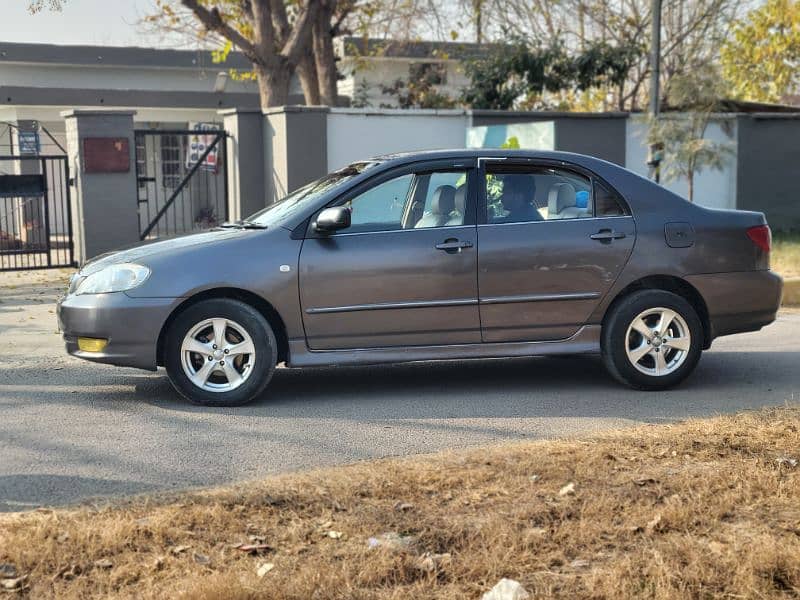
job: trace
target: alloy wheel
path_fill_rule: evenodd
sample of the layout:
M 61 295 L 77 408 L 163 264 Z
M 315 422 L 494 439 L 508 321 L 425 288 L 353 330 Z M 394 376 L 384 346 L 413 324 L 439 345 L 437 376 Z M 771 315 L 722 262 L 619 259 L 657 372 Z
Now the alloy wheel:
M 197 387 L 210 392 L 228 392 L 241 386 L 252 374 L 256 356 L 255 347 L 251 337 L 244 327 L 232 320 L 221 317 L 206 319 L 198 323 L 188 331 L 181 345 L 181 364 L 187 377 Z
M 691 334 L 685 319 L 677 312 L 668 308 L 658 307 L 643 311 L 632 321 L 627 330 L 625 346 L 627 356 L 631 364 L 640 372 L 652 376 L 664 376 L 673 373 L 685 362 L 691 347 Z

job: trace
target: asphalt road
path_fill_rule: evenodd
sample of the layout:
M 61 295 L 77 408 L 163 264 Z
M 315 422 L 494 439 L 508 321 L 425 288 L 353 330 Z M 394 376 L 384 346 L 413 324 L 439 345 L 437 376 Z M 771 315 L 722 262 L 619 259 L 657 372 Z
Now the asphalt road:
M 212 485 L 257 478 L 273 473 L 394 455 L 403 455 L 512 440 L 580 435 L 606 429 L 792 403 L 800 400 L 800 311 L 782 313 L 778 321 L 762 331 L 717 340 L 692 377 L 679 389 L 658 393 L 640 393 L 620 387 L 607 376 L 599 360 L 590 357 L 494 360 L 294 371 L 280 368 L 263 398 L 249 406 L 232 409 L 196 407 L 179 399 L 164 375 L 88 363 L 66 356 L 56 326 L 53 304 L 62 287 L 37 274 L 22 276 L 0 274 L 0 511 L 20 511 L 43 505 L 65 505 L 94 497 Z

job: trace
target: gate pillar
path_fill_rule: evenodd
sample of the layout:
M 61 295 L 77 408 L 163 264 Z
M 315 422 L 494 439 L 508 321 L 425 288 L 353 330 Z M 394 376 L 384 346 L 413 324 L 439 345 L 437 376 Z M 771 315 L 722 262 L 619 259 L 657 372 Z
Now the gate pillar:
M 227 164 L 229 214 L 228 218 L 233 221 L 244 218 L 263 208 L 269 203 L 266 187 L 263 129 L 263 116 L 260 109 L 228 109 L 220 112 L 224 120 L 224 128 L 229 135 L 228 141 Z
M 67 150 L 72 177 L 73 203 L 73 227 L 75 238 L 75 259 L 80 264 L 95 256 L 139 241 L 138 199 L 135 163 L 136 158 L 133 117 L 136 111 L 114 110 L 72 110 L 62 113 L 66 126 Z

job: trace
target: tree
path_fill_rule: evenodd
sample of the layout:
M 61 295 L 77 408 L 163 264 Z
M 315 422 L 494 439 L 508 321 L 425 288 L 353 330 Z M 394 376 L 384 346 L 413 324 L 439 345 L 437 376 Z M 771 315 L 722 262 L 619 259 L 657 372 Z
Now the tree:
M 250 60 L 258 83 L 262 106 L 266 107 L 287 104 L 291 75 L 309 50 L 313 25 L 319 6 L 314 0 L 302 0 L 293 25 L 289 25 L 286 6 L 282 0 L 251 0 L 243 2 L 227 0 L 210 7 L 202 0 L 180 0 L 182 5 L 191 12 L 207 31 L 212 32 L 229 42 L 226 48 L 236 47 Z
M 146 21 L 163 29 L 184 33 L 216 44 L 215 61 L 224 62 L 231 51 L 238 48 L 252 63 L 252 72 L 233 73 L 234 77 L 257 80 L 263 107 L 287 104 L 291 77 L 296 72 L 301 83 L 307 104 L 335 105 L 337 98 L 337 72 L 332 39 L 344 31 L 344 22 L 356 6 L 357 0 L 156 0 L 157 13 L 146 17 Z
M 570 53 L 560 41 L 543 47 L 518 36 L 512 43 L 492 46 L 483 57 L 465 63 L 465 72 L 471 82 L 465 89 L 462 97 L 465 103 L 473 108 L 484 109 L 510 109 L 524 97 L 527 105 L 538 108 L 548 108 L 549 104 L 546 93 L 570 92 L 574 94 L 609 85 L 621 86 L 643 49 L 635 46 L 615 47 L 602 42 L 589 44 L 579 52 Z
M 650 67 L 648 59 L 652 0 L 485 0 L 482 8 L 484 35 L 489 39 L 507 39 L 509 34 L 547 42 L 558 39 L 570 52 L 576 52 L 594 44 L 603 43 L 615 48 L 640 47 L 645 48 L 628 71 L 626 79 L 619 85 L 611 85 L 607 91 L 612 105 L 621 110 L 635 110 L 646 104 Z M 739 0 L 671 0 L 664 3 L 662 18 L 662 89 L 665 97 L 671 80 L 675 76 L 716 62 L 720 46 L 728 35 L 730 23 L 737 17 L 744 3 Z
M 745 19 L 736 23 L 728 40 L 721 49 L 721 60 L 723 73 L 738 97 L 750 101 L 777 102 L 784 96 L 797 90 L 800 85 L 800 2 L 792 0 L 768 0 L 763 6 L 750 12 Z
M 688 181 L 688 201 L 694 201 L 694 176 L 706 169 L 721 170 L 724 166 L 726 158 L 732 154 L 731 144 L 715 142 L 704 137 L 713 118 L 713 114 L 720 109 L 726 85 L 714 68 L 708 67 L 694 72 L 687 73 L 673 78 L 667 105 L 679 112 L 665 113 L 650 122 L 648 143 L 664 145 L 663 171 L 665 182 L 684 178 Z

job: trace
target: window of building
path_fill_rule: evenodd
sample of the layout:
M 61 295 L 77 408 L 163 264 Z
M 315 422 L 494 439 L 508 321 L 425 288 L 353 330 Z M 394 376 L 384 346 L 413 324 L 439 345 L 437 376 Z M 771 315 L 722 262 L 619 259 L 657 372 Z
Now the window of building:
M 162 186 L 166 188 L 176 188 L 180 183 L 182 179 L 182 151 L 181 136 L 175 135 L 163 135 L 161 138 L 161 166 Z
M 447 83 L 447 64 L 438 62 L 419 62 L 409 64 L 409 80 L 413 82 L 425 80 L 432 85 L 443 85 Z
M 135 135 L 136 172 L 138 180 L 138 185 L 141 189 L 146 186 L 146 181 L 143 179 L 147 177 L 146 141 L 145 136 L 143 135 Z

